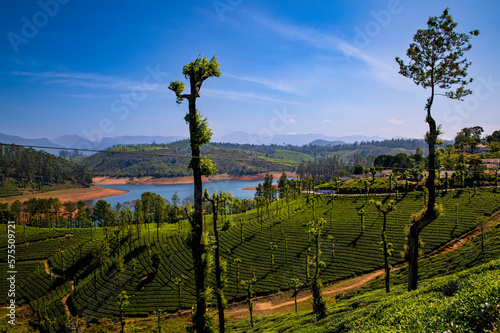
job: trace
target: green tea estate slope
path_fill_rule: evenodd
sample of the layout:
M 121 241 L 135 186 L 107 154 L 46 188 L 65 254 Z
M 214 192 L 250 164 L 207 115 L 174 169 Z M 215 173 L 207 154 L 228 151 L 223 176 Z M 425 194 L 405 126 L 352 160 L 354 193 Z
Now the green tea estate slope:
M 233 217 L 234 226 L 221 235 L 222 256 L 226 260 L 228 284 L 225 294 L 228 299 L 243 299 L 244 291 L 237 281 L 250 279 L 255 275 L 257 282 L 254 289 L 260 294 L 291 288 L 291 278 L 298 278 L 307 284 L 309 280 L 305 263 L 312 258 L 305 224 L 314 216 L 325 218 L 328 222 L 321 243 L 322 259 L 327 265 L 322 271 L 323 282 L 335 281 L 381 268 L 384 261 L 379 248 L 381 223 L 382 219 L 364 197 L 346 197 L 334 199 L 334 210 L 330 221 L 331 197 L 317 197 L 307 205 L 305 195 L 291 202 L 291 215 L 287 215 L 287 207 L 283 206 L 278 214 L 277 204 L 272 204 L 268 218 L 264 208 L 263 217 L 255 211 Z M 131 305 L 127 310 L 128 315 L 143 315 L 158 308 L 173 311 L 180 307 L 189 307 L 194 300 L 191 282 L 193 277 L 191 260 L 184 233 L 171 235 L 163 233 L 159 241 L 153 233 L 132 241 L 123 241 L 120 250 L 111 251 L 111 261 L 100 270 L 96 265 L 97 276 L 87 276 L 76 289 L 70 298 L 76 308 L 85 315 L 99 317 L 116 316 L 115 297 L 123 289 L 132 294 Z M 458 193 L 446 194 L 440 199 L 447 213 L 436 220 L 423 235 L 426 251 L 430 251 L 476 226 L 478 217 L 490 214 L 500 207 L 498 195 L 489 191 L 479 191 L 469 204 L 469 197 Z M 417 195 L 409 195 L 397 202 L 397 210 L 388 220 L 388 237 L 394 248 L 394 254 L 391 258 L 392 265 L 403 261 L 398 253 L 403 250 L 405 230 L 411 214 L 422 209 L 422 199 Z M 357 212 L 361 207 L 367 212 L 363 232 Z M 119 252 L 124 256 L 124 267 L 121 272 L 117 267 Z M 98 295 L 94 301 L 89 301 L 87 295 Z M 271 254 L 270 244 L 278 246 Z M 213 274 L 210 274 L 209 283 L 213 285 Z M 461 206 L 455 214 L 455 204 Z M 335 251 L 332 257 L 332 237 Z M 56 257 L 55 265 L 60 266 Z M 206 228 L 210 231 L 210 221 Z
M 230 324 L 231 332 L 305 332 L 309 333 L 334 332 L 365 332 L 380 333 L 384 332 L 419 333 L 448 332 L 492 332 L 500 323 L 500 292 L 500 262 L 499 259 L 461 272 L 438 278 L 422 281 L 418 290 L 407 293 L 405 285 L 399 285 L 390 293 L 386 293 L 381 289 L 350 298 L 346 300 L 339 299 L 336 303 L 328 308 L 329 316 L 317 323 L 311 311 L 256 318 L 254 328 L 250 327 L 249 319 Z
M 55 322 L 49 332 L 56 332 L 65 322 L 63 299 L 71 314 L 93 318 L 116 318 L 118 314 L 116 297 L 124 289 L 130 297 L 130 305 L 124 309 L 127 317 L 145 316 L 160 308 L 170 312 L 191 307 L 194 302 L 192 259 L 186 241 L 186 222 L 182 226 L 164 224 L 160 227 L 158 240 L 155 226 L 130 224 L 105 230 L 72 229 L 59 229 L 51 230 L 27 227 L 25 244 L 21 228 L 16 238 L 18 251 L 16 258 L 20 268 L 18 289 L 21 302 L 29 303 L 41 319 L 47 317 Z M 223 217 L 232 222 L 232 226 L 221 234 L 221 254 L 227 265 L 228 284 L 224 292 L 228 301 L 244 299 L 245 293 L 239 282 L 256 277 L 255 292 L 262 294 L 291 288 L 291 278 L 297 278 L 306 285 L 311 282 L 306 263 L 312 259 L 306 225 L 311 219 L 322 217 L 327 221 L 321 241 L 322 259 L 326 264 L 321 273 L 322 282 L 332 282 L 375 270 L 383 267 L 383 258 L 379 246 L 382 220 L 372 204 L 363 196 L 334 196 L 301 194 L 286 200 L 282 200 L 246 213 Z M 471 197 L 467 192 L 453 191 L 440 195 L 439 202 L 444 206 L 444 213 L 426 229 L 422 235 L 426 252 L 430 252 L 450 240 L 476 227 L 479 219 L 500 209 L 500 197 L 490 189 L 479 189 Z M 399 253 L 403 250 L 405 234 L 411 215 L 422 208 L 424 198 L 419 192 L 398 197 L 396 210 L 388 215 L 387 235 L 394 248 L 391 264 L 402 263 Z M 210 216 L 206 216 L 206 229 L 210 240 L 212 225 Z M 376 196 L 377 201 L 396 200 L 395 196 Z M 363 227 L 358 212 L 361 208 L 366 212 Z M 207 285 L 214 286 L 214 273 L 210 272 Z M 5 247 L 7 243 L 4 235 L 0 240 L 0 247 Z M 395 275 L 394 282 L 400 283 L 404 277 Z M 3 291 L 6 285 L 3 281 L 0 285 Z M 445 265 L 437 273 L 449 267 Z M 45 270 L 46 261 L 49 271 Z

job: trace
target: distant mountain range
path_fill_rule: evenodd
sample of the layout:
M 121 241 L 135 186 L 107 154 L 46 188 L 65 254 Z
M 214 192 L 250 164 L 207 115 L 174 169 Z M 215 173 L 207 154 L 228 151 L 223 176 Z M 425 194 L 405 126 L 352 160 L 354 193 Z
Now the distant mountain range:
M 186 137 L 178 136 L 123 136 L 111 138 L 112 137 L 104 137 L 100 142 L 92 142 L 77 135 L 64 135 L 51 140 L 46 138 L 34 139 L 28 139 L 17 136 L 8 135 L 0 133 L 0 142 L 5 143 L 12 143 L 27 146 L 52 147 L 58 150 L 75 148 L 80 149 L 99 150 L 103 150 L 116 145 L 141 144 L 162 143 L 168 143 L 179 140 L 186 139 Z M 50 152 L 55 153 L 51 149 Z
M 92 142 L 78 135 L 64 135 L 51 140 L 46 138 L 34 139 L 29 139 L 18 136 L 8 135 L 0 133 L 0 142 L 5 143 L 12 143 L 20 145 L 31 146 L 53 147 L 59 150 L 66 148 L 76 148 L 94 150 L 103 150 L 116 145 L 167 143 L 175 141 L 186 139 L 186 137 L 180 136 L 132 136 L 104 137 L 100 142 Z M 380 141 L 385 139 L 377 136 L 371 137 L 359 135 L 336 137 L 313 133 L 307 134 L 282 134 L 271 136 L 266 136 L 238 131 L 219 137 L 214 137 L 212 141 L 217 142 L 245 144 L 266 145 L 272 144 L 281 145 L 295 145 L 300 146 L 309 144 L 318 145 L 334 145 L 366 141 Z
M 219 137 L 215 137 L 211 140 L 214 142 L 221 142 L 245 144 L 253 144 L 260 145 L 258 144 L 297 145 L 315 144 L 322 145 L 333 145 L 366 141 L 380 141 L 385 139 L 378 136 L 371 137 L 360 135 L 355 135 L 339 137 L 328 136 L 323 134 L 316 134 L 312 133 L 308 134 L 279 134 L 271 136 L 247 133 L 242 131 L 238 131 Z
M 130 136 L 108 137 L 104 137 L 100 142 L 92 142 L 76 135 L 64 135 L 53 140 L 55 143 L 68 148 L 75 148 L 97 150 L 104 150 L 110 147 L 118 145 L 144 144 L 159 143 L 168 143 L 179 140 L 186 139 L 186 137 L 178 136 Z
M 17 136 L 8 135 L 0 133 L 0 142 L 9 144 L 13 143 L 19 145 L 23 145 L 30 146 L 28 145 L 37 146 L 52 147 L 59 148 L 63 148 L 63 146 L 61 146 L 45 138 L 35 139 L 30 139 L 24 138 Z

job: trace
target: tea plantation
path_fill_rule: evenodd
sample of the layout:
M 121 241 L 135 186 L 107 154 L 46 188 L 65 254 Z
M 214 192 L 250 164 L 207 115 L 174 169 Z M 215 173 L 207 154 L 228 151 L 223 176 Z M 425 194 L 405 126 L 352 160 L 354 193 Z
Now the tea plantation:
M 129 297 L 130 304 L 124 308 L 126 318 L 147 316 L 159 309 L 172 313 L 180 309 L 190 309 L 195 302 L 193 283 L 194 278 L 190 249 L 186 244 L 187 224 L 184 220 L 182 229 L 165 224 L 160 227 L 158 240 L 155 226 L 148 229 L 143 226 L 129 225 L 108 230 L 96 229 L 46 229 L 17 226 L 16 234 L 17 304 L 29 304 L 40 319 L 39 328 L 48 332 L 59 332 L 69 320 L 77 316 L 94 319 L 119 317 L 117 297 L 124 289 Z M 291 278 L 297 278 L 306 285 L 310 282 L 307 261 L 312 259 L 306 224 L 314 218 L 324 218 L 327 222 L 321 237 L 322 260 L 326 263 L 320 274 L 324 283 L 333 282 L 383 268 L 383 257 L 380 247 L 382 219 L 370 199 L 396 202 L 396 210 L 387 215 L 387 236 L 394 250 L 390 260 L 392 265 L 404 263 L 400 253 L 404 250 L 405 228 L 409 225 L 410 216 L 423 208 L 425 198 L 423 194 L 416 192 L 397 196 L 340 196 L 303 194 L 275 202 L 265 207 L 242 214 L 224 216 L 225 221 L 229 228 L 221 232 L 221 254 L 227 265 L 227 286 L 223 292 L 229 301 L 245 300 L 245 289 L 237 282 L 257 277 L 254 289 L 259 296 L 291 288 Z M 500 209 L 500 195 L 491 189 L 478 189 L 475 194 L 459 191 L 438 194 L 438 201 L 444 208 L 443 214 L 422 232 L 425 253 L 429 253 L 451 240 L 475 228 L 482 219 Z M 451 251 L 444 261 L 431 258 L 422 260 L 421 278 L 452 273 L 466 267 L 488 262 L 493 256 L 472 254 L 458 255 L 459 251 Z M 406 275 L 404 268 L 395 273 L 391 282 L 403 300 L 406 296 L 403 292 Z M 2 274 L 0 285 L 3 305 L 8 302 L 6 273 L 8 264 L 1 262 L 0 267 Z M 389 310 L 365 310 L 378 312 L 372 318 L 392 318 Z M 210 216 L 205 217 L 208 235 L 214 235 Z M 498 248 L 498 238 L 487 239 L 489 248 Z M 4 251 L 7 247 L 7 236 L 2 232 L 0 246 Z M 382 282 L 377 281 L 364 290 L 380 289 Z M 213 286 L 215 282 L 214 273 L 210 272 L 207 285 Z M 343 322 L 339 319 L 327 327 L 340 327 Z M 246 331 L 243 322 L 237 330 Z M 368 304 L 374 301 L 359 300 Z M 358 214 L 363 209 L 364 216 Z

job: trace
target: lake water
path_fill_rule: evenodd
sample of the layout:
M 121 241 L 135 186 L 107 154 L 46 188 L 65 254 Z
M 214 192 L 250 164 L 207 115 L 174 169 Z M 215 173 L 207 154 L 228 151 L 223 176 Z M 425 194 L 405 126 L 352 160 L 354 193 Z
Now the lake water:
M 129 191 L 127 194 L 104 198 L 103 199 L 110 203 L 113 208 L 118 202 L 122 203 L 126 201 L 132 201 L 140 198 L 143 193 L 149 191 L 159 194 L 164 198 L 170 201 L 174 193 L 176 192 L 181 200 L 189 196 L 193 196 L 194 188 L 194 184 L 178 184 L 174 185 L 105 185 L 102 187 Z M 211 195 L 214 191 L 222 191 L 230 193 L 234 196 L 243 199 L 253 199 L 255 195 L 255 190 L 241 190 L 244 188 L 256 186 L 260 183 L 263 183 L 263 180 L 257 181 L 247 181 L 226 180 L 222 181 L 215 181 L 203 183 L 203 192 L 206 188 Z M 98 199 L 86 201 L 86 205 L 93 206 Z

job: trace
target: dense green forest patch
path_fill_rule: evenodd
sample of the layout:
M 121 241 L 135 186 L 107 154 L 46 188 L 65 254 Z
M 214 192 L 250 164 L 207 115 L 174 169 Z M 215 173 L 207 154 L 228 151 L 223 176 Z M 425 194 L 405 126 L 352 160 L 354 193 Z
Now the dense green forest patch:
M 32 148 L 24 148 L 20 146 L 3 144 L 0 143 L 0 197 L 16 196 L 27 192 L 31 193 L 48 191 L 79 186 L 89 187 L 92 183 L 92 174 L 89 169 L 81 164 L 75 163 L 65 158 L 59 157 L 42 151 L 38 151 Z

